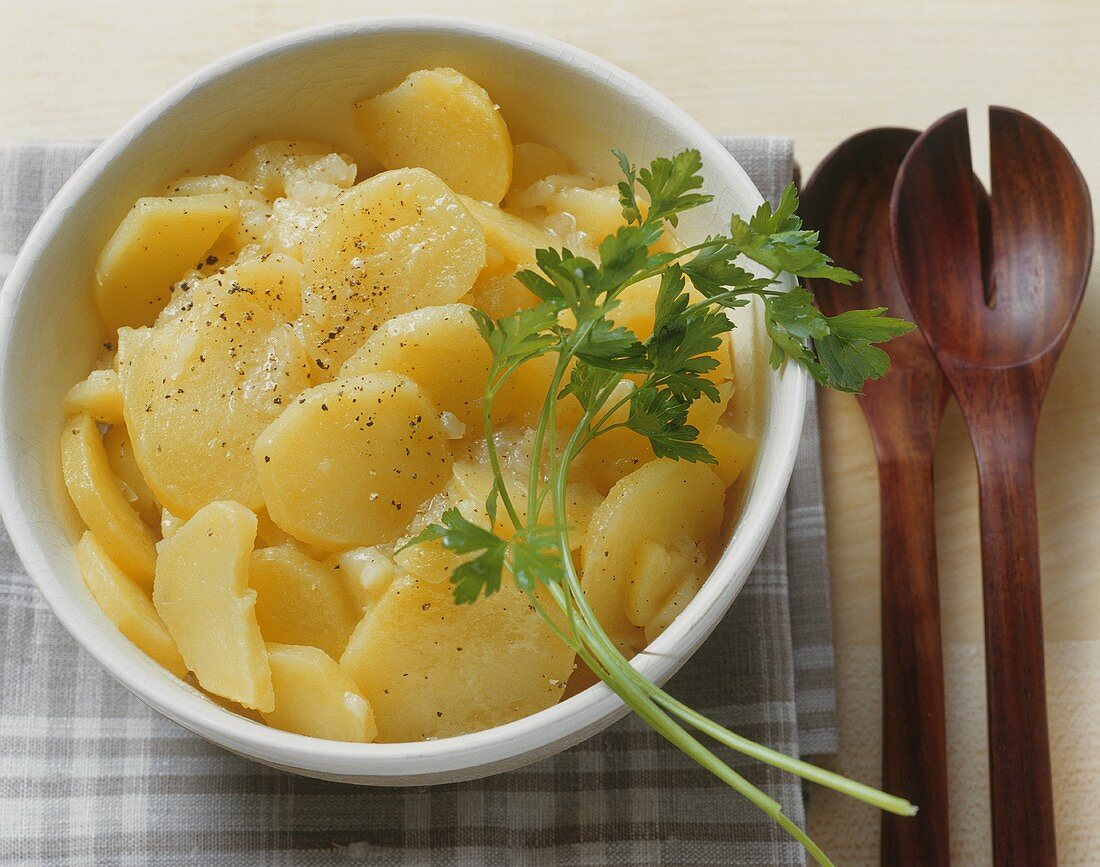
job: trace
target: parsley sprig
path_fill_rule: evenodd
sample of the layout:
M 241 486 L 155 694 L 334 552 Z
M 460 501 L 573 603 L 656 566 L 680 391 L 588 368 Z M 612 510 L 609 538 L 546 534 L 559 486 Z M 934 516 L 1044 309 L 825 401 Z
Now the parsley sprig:
M 552 630 L 650 726 L 777 821 L 821 864 L 831 863 L 822 851 L 782 811 L 780 806 L 702 744 L 691 729 L 731 749 L 897 814 L 912 815 L 916 810 L 908 802 L 748 741 L 682 704 L 637 672 L 608 637 L 587 601 L 570 550 L 566 493 L 570 466 L 588 442 L 623 426 L 647 438 L 658 457 L 715 463 L 687 418 L 695 400 L 720 401 L 718 390 L 706 376 L 719 364 L 713 355 L 732 326 L 727 311 L 762 301 L 764 323 L 772 341 L 771 365 L 798 362 L 823 386 L 854 393 L 886 372 L 890 360 L 876 345 L 911 330 L 911 323 L 885 316 L 883 309 L 855 310 L 830 318 L 819 312 L 806 288 L 782 289 L 783 273 L 848 284 L 859 279 L 818 250 L 818 233 L 802 229 L 795 188 L 788 185 L 775 208 L 764 202 L 748 221 L 733 214 L 728 235 L 710 236 L 700 243 L 675 252 L 657 250 L 667 226 L 677 227 L 680 214 L 713 200 L 703 191 L 702 164 L 698 151 L 688 150 L 638 169 L 620 152 L 614 151 L 624 176 L 618 187 L 625 224 L 599 245 L 599 263 L 565 249 L 536 251 L 537 270 L 521 270 L 515 277 L 540 300 L 535 306 L 498 320 L 474 310 L 476 322 L 493 355 L 483 412 L 485 444 L 494 480 L 486 505 L 490 529 L 480 527 L 452 508 L 406 544 L 434 541 L 467 556 L 451 577 L 456 603 L 472 603 L 499 590 L 507 573 Z M 508 489 L 497 452 L 491 415 L 495 396 L 520 365 L 544 354 L 557 357 L 535 430 L 525 509 L 521 512 Z M 644 340 L 612 320 L 624 289 L 650 277 L 659 279 L 652 335 Z M 569 399 L 580 403 L 582 417 L 559 443 L 558 406 Z M 493 531 L 501 504 L 513 529 L 507 539 Z M 553 506 L 552 524 L 539 522 L 547 497 Z M 560 610 L 552 617 L 544 601 Z

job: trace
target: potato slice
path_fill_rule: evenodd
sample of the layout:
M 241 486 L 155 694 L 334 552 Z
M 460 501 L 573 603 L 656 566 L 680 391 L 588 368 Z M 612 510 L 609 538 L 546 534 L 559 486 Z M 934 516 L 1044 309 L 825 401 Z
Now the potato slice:
M 419 505 L 443 487 L 450 475 L 450 457 L 437 412 L 412 380 L 398 374 L 378 373 L 343 379 L 315 387 L 303 393 L 261 434 L 254 449 L 255 465 L 271 519 L 294 537 L 328 550 L 373 544 L 394 539 L 411 520 Z
M 480 428 L 485 391 L 492 354 L 480 332 L 468 306 L 455 304 L 423 308 L 394 317 L 385 323 L 340 369 L 341 378 L 383 371 L 402 374 L 415 381 L 425 396 L 440 410 L 454 414 L 463 424 Z
M 281 730 L 324 739 L 353 742 L 371 742 L 377 735 L 377 728 L 371 708 L 347 673 L 327 654 L 313 646 L 294 646 L 270 642 L 266 645 L 275 697 L 275 708 L 263 714 L 264 722 Z
M 585 447 L 575 460 L 571 469 L 571 478 L 586 481 L 602 493 L 607 494 L 617 482 L 655 459 L 652 447 L 646 437 L 627 428 L 617 428 L 600 435 Z
M 141 473 L 134 456 L 133 445 L 124 425 L 120 424 L 110 428 L 103 438 L 103 443 L 111 469 L 120 482 L 123 495 L 148 526 L 155 529 L 160 526 L 162 518 L 162 509 Z
M 123 403 L 117 373 L 112 369 L 98 369 L 90 372 L 87 378 L 73 386 L 65 396 L 63 406 L 67 415 L 87 413 L 97 422 L 114 425 L 123 423 Z
M 513 147 L 513 164 L 511 188 L 516 191 L 524 190 L 537 181 L 552 175 L 568 175 L 574 170 L 568 158 L 555 148 L 536 143 L 519 143 Z
M 521 218 L 490 204 L 465 196 L 460 196 L 460 201 L 478 222 L 484 232 L 487 245 L 500 253 L 503 258 L 515 266 L 526 268 L 535 267 L 535 250 L 557 246 L 556 239 L 547 231 Z
M 180 678 L 186 677 L 187 669 L 176 646 L 146 593 L 114 563 L 92 533 L 87 530 L 74 549 L 79 568 L 90 591 L 103 612 L 113 621 L 123 635 L 151 658 Z
M 316 647 L 338 659 L 361 614 L 338 575 L 289 543 L 277 546 L 262 548 L 252 552 L 249 569 L 249 585 L 256 593 L 256 618 L 265 641 Z
M 359 687 L 374 711 L 381 742 L 402 742 L 445 737 L 482 730 L 529 715 L 558 702 L 574 664 L 574 654 L 541 619 L 509 579 L 499 592 L 468 605 L 455 605 L 450 582 L 432 583 L 408 577 L 397 580 L 357 627 L 340 662 Z
M 453 68 L 414 71 L 395 88 L 355 105 L 355 120 L 358 128 L 374 154 L 385 168 L 424 167 L 441 178 L 456 192 L 495 204 L 500 202 L 509 188 L 512 173 L 513 153 L 509 134 L 498 107 L 483 88 Z
M 397 575 L 393 559 L 378 547 L 365 546 L 341 552 L 326 559 L 324 565 L 338 575 L 360 610 L 364 611 L 378 601 Z
M 713 468 L 728 488 L 738 480 L 754 458 L 756 449 L 756 442 L 753 438 L 738 432 L 727 425 L 718 423 L 702 440 L 704 445 L 719 462 Z
M 462 301 L 483 311 L 495 320 L 509 316 L 522 309 L 528 309 L 536 305 L 540 300 L 511 273 L 503 274 L 481 274 L 468 295 Z
M 161 315 L 160 322 L 190 311 L 197 306 L 205 306 L 228 299 L 233 294 L 242 293 L 251 300 L 275 314 L 282 321 L 291 322 L 300 316 L 303 267 L 300 262 L 282 253 L 267 253 L 241 259 L 203 279 L 182 287 Z
M 122 330 L 119 335 L 119 370 L 128 429 L 133 440 L 137 461 L 157 500 L 179 517 L 186 518 L 211 501 L 228 498 L 256 511 L 264 504 L 251 452 L 255 439 L 309 382 L 310 364 L 301 340 L 278 316 L 243 293 L 237 293 L 158 325 L 155 329 Z
M 96 268 L 95 298 L 100 314 L 109 331 L 125 326 L 151 325 L 171 296 L 171 285 L 204 258 L 221 233 L 238 218 L 238 201 L 227 193 L 193 196 L 144 198 L 138 200 L 101 252 Z
M 201 509 L 170 537 L 160 543 L 153 597 L 154 606 L 177 645 L 185 661 L 205 690 L 266 713 L 274 709 L 271 672 L 254 608 L 257 593 L 248 587 L 249 558 L 256 533 L 256 518 L 247 508 L 235 502 L 213 502 Z
M 694 581 L 705 574 L 706 564 L 717 541 L 723 514 L 724 484 L 706 465 L 661 459 L 647 464 L 619 481 L 592 516 L 585 552 L 585 566 L 582 583 L 586 595 L 602 626 L 625 654 L 633 653 L 645 647 L 644 619 L 655 615 L 682 582 Z
M 699 576 L 691 580 L 683 580 L 676 587 L 660 609 L 646 624 L 644 628 L 645 641 L 647 645 L 656 640 L 671 624 L 676 617 L 685 609 L 701 588 L 705 580 L 705 576 Z
M 398 314 L 426 306 L 453 303 L 469 291 L 485 261 L 485 240 L 480 226 L 439 179 L 423 169 L 406 169 L 378 174 L 343 194 L 315 233 L 308 238 L 303 249 L 306 288 L 303 294 L 303 308 L 321 367 L 342 363 L 382 323 Z
M 226 169 L 226 173 L 255 187 L 270 201 L 286 194 L 295 181 L 308 180 L 326 183 L 345 188 L 354 184 L 357 169 L 351 158 L 336 152 L 336 147 L 315 141 L 299 141 L 278 140 L 258 144 L 233 161 Z
M 62 464 L 65 483 L 81 517 L 111 558 L 129 575 L 146 589 L 151 589 L 156 559 L 155 537 L 124 495 L 118 478 L 112 473 L 105 448 L 96 424 L 88 414 L 82 414 L 66 421 L 62 435 Z

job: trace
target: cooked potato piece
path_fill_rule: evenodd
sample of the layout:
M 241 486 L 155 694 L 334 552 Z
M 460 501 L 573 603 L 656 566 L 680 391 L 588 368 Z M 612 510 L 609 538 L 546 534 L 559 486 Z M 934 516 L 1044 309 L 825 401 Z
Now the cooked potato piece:
M 460 196 L 460 201 L 478 222 L 483 230 L 488 247 L 499 252 L 504 259 L 516 266 L 527 268 L 535 266 L 535 250 L 556 246 L 554 237 L 543 229 L 497 207 L 466 196 Z
M 483 311 L 495 320 L 509 316 L 523 309 L 527 309 L 536 305 L 539 299 L 516 278 L 513 273 L 501 274 L 483 274 L 478 279 L 468 295 L 462 301 Z
M 692 600 L 698 592 L 705 580 L 705 576 L 701 575 L 693 578 L 689 577 L 678 584 L 659 611 L 647 622 L 644 628 L 645 643 L 650 644 L 660 636 Z
M 498 107 L 483 88 L 453 68 L 414 71 L 393 89 L 356 105 L 356 124 L 371 150 L 385 168 L 423 167 L 437 175 L 458 193 L 495 204 L 500 202 L 509 188 L 513 158 L 511 141 Z
M 163 192 L 163 196 L 191 196 L 217 194 L 227 194 L 239 199 L 262 199 L 263 195 L 260 189 L 245 181 L 226 174 L 212 174 L 210 175 L 190 175 L 181 177 L 168 184 Z
M 98 369 L 90 372 L 87 378 L 73 386 L 65 396 L 63 407 L 67 415 L 87 413 L 97 422 L 114 425 L 122 423 L 123 419 L 122 397 L 117 374 L 113 369 Z
M 558 702 L 574 664 L 574 653 L 548 628 L 509 579 L 499 592 L 469 605 L 455 605 L 450 582 L 432 583 L 408 577 L 396 581 L 358 626 L 340 662 L 358 686 L 374 711 L 381 742 L 398 742 L 447 737 L 480 730 L 521 718 Z
M 197 306 L 204 306 L 228 299 L 233 294 L 242 293 L 251 300 L 275 314 L 280 320 L 290 322 L 300 316 L 303 265 L 292 257 L 279 253 L 268 253 L 241 259 L 177 293 L 162 315 L 161 320 L 191 311 Z
M 593 245 L 597 246 L 607 236 L 615 233 L 624 223 L 621 204 L 617 188 L 609 186 L 590 190 L 579 187 L 566 186 L 556 191 L 546 199 L 544 206 L 550 214 L 569 214 L 575 221 L 577 229 L 589 236 Z
M 288 194 L 288 187 L 298 180 L 310 180 L 347 188 L 355 182 L 356 168 L 350 157 L 336 153 L 336 148 L 319 142 L 278 140 L 257 145 L 232 162 L 226 169 L 227 174 L 253 185 L 270 201 Z
M 705 395 L 696 400 L 689 409 L 687 422 L 699 431 L 699 439 L 703 440 L 718 423 L 729 402 L 733 392 L 733 382 L 726 381 L 716 385 L 719 395 L 718 402 L 712 401 Z
M 727 487 L 735 483 L 752 461 L 755 454 L 756 444 L 754 439 L 738 432 L 723 424 L 718 424 L 701 440 L 705 446 L 719 462 L 713 468 Z
M 361 611 L 365 610 L 378 600 L 396 577 L 396 571 L 393 559 L 377 547 L 370 546 L 351 549 L 331 556 L 325 560 L 325 566 L 337 574 Z
M 111 332 L 122 326 L 151 325 L 170 297 L 172 285 L 206 255 L 218 237 L 238 216 L 237 198 L 227 194 L 209 194 L 196 196 L 140 198 L 122 222 L 100 255 L 96 268 L 96 302 L 103 321 Z
M 338 658 L 361 615 L 348 591 L 337 574 L 289 544 L 253 550 L 249 568 L 249 585 L 256 593 L 256 618 L 265 641 L 317 647 L 333 657 Z
M 393 317 L 371 336 L 358 352 L 344 363 L 340 371 L 341 378 L 382 371 L 402 374 L 415 381 L 425 396 L 440 410 L 452 413 L 465 425 L 481 426 L 485 387 L 492 358 L 488 344 L 481 335 L 469 307 L 457 304 L 423 308 Z
M 111 469 L 120 482 L 123 495 L 147 525 L 154 529 L 160 526 L 162 518 L 162 509 L 141 473 L 134 455 L 132 442 L 124 425 L 120 424 L 110 428 L 103 438 L 103 443 Z
M 266 713 L 274 709 L 271 672 L 254 609 L 256 592 L 248 587 L 249 559 L 256 532 L 256 518 L 247 508 L 235 502 L 213 502 L 201 509 L 170 537 L 160 543 L 153 593 L 154 606 L 177 645 L 185 661 L 205 690 Z
M 516 144 L 513 149 L 513 166 L 511 184 L 512 189 L 518 191 L 525 189 L 535 182 L 552 175 L 566 175 L 571 173 L 573 169 L 569 159 L 556 149 L 548 146 L 532 142 Z
M 146 593 L 113 562 L 93 534 L 86 531 L 75 549 L 77 562 L 86 584 L 101 609 L 115 624 L 123 635 L 154 660 L 179 677 L 186 677 L 187 669 L 176 646 Z
M 397 538 L 420 504 L 443 487 L 450 475 L 450 456 L 436 410 L 409 378 L 388 372 L 343 379 L 315 387 L 302 394 L 259 437 L 254 450 L 255 464 L 270 516 L 278 525 L 298 539 L 329 550 L 379 543 Z
M 274 709 L 263 714 L 264 722 L 276 728 L 304 735 L 332 740 L 354 742 L 371 742 L 378 734 L 371 708 L 347 673 L 324 652 L 312 646 L 294 646 L 270 642 L 266 645 L 275 697 Z
M 656 458 L 647 437 L 627 428 L 617 428 L 600 435 L 585 447 L 574 461 L 571 472 L 573 478 L 587 482 L 603 493 L 608 493 L 617 482 Z
M 680 582 L 691 582 L 703 574 L 723 520 L 724 484 L 706 465 L 661 459 L 647 464 L 616 483 L 605 502 L 593 512 L 585 552 L 585 567 L 582 582 L 586 596 L 607 633 L 625 653 L 635 653 L 645 645 L 644 622 L 636 622 L 659 611 Z
M 156 558 L 155 537 L 125 497 L 119 479 L 112 473 L 105 448 L 96 424 L 88 414 L 82 414 L 68 420 L 62 433 L 62 464 L 65 483 L 81 517 L 111 558 L 129 575 L 146 589 L 151 588 Z
M 422 307 L 455 302 L 470 290 L 485 260 L 485 240 L 480 226 L 439 179 L 423 169 L 405 169 L 379 174 L 345 192 L 315 233 L 308 238 L 303 248 L 306 287 L 303 296 L 303 307 L 321 366 L 337 365 L 353 353 L 368 335 L 392 316 Z
M 127 423 L 140 469 L 159 501 L 178 517 L 188 518 L 206 504 L 219 499 L 232 499 L 255 511 L 263 504 L 251 451 L 256 437 L 309 382 L 310 364 L 300 338 L 270 310 L 238 292 L 148 329 L 120 330 L 118 363 Z

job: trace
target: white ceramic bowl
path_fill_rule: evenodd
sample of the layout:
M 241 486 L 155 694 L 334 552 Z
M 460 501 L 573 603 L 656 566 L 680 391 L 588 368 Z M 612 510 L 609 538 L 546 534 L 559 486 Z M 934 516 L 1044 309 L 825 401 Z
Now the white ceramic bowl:
M 385 89 L 416 68 L 453 65 L 484 85 L 501 105 L 512 129 L 564 148 L 578 163 L 612 179 L 617 171 L 608 148 L 621 147 L 638 163 L 691 146 L 702 152 L 707 188 L 716 200 L 682 223 L 686 239 L 725 229 L 723 214 L 753 212 L 762 199 L 744 171 L 700 125 L 642 81 L 581 50 L 547 38 L 494 25 L 437 18 L 407 18 L 344 23 L 300 31 L 246 50 L 202 70 L 146 109 L 98 149 L 56 196 L 23 247 L 0 297 L 0 477 L 4 520 L 21 559 L 55 613 L 76 640 L 131 692 L 174 722 L 238 754 L 300 774 L 366 784 L 399 785 L 450 782 L 507 770 L 567 748 L 610 724 L 626 711 L 621 701 L 602 684 L 528 718 L 483 732 L 422 744 L 351 744 L 314 739 L 274 730 L 227 712 L 158 667 L 121 636 L 100 611 L 78 575 L 72 549 L 81 529 L 61 479 L 58 443 L 64 393 L 88 371 L 102 339 L 90 292 L 95 257 L 133 201 L 185 172 L 213 168 L 261 137 L 322 139 L 333 143 L 370 165 L 352 125 L 352 101 Z M 759 388 L 753 421 L 762 440 L 741 516 L 709 580 L 684 612 L 635 664 L 649 677 L 662 682 L 681 666 L 723 617 L 757 559 L 775 519 L 791 473 L 801 428 L 806 379 L 794 365 L 775 375 L 760 361 L 763 344 L 758 328 L 748 320 L 737 336 L 739 367 Z

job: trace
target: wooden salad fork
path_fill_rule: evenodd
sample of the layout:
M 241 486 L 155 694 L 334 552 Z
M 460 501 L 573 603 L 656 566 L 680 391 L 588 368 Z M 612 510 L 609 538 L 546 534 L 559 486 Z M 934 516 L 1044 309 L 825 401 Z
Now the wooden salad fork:
M 881 507 L 881 598 L 883 702 L 883 788 L 920 806 L 916 818 L 882 815 L 881 864 L 897 867 L 932 867 L 949 864 L 944 688 L 933 501 L 933 460 L 937 433 L 949 395 L 947 382 L 919 331 L 914 331 L 882 346 L 891 358 L 891 370 L 883 379 L 867 383 L 859 401 L 870 427 L 878 461 Z M 825 281 L 808 280 L 824 313 L 833 316 L 861 307 L 887 307 L 891 315 L 911 318 L 899 284 L 890 243 L 889 204 L 898 168 L 918 134 L 915 130 L 886 128 L 866 131 L 843 142 L 821 163 L 801 196 L 801 211 L 808 227 L 820 230 L 822 250 L 863 277 L 861 283 L 848 287 Z
M 892 242 L 901 285 L 912 312 L 949 381 L 967 421 L 979 476 L 994 863 L 1035 867 L 1057 863 L 1045 693 L 1034 460 L 1036 431 L 1040 408 L 1058 358 L 1079 309 L 1091 261 L 1093 245 L 1092 211 L 1086 182 L 1065 147 L 1048 129 L 1020 111 L 990 108 L 991 189 L 987 207 L 973 185 L 966 112 L 953 112 L 931 126 L 911 147 L 899 171 L 891 204 Z

